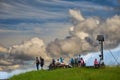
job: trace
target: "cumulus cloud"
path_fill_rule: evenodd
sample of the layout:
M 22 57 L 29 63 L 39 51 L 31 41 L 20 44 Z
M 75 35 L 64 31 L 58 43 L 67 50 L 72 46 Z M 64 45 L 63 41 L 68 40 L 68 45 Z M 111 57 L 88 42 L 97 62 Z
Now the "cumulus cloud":
M 61 40 L 56 39 L 55 41 L 48 44 L 47 49 L 49 53 L 52 53 L 50 55 L 53 57 L 58 57 L 62 55 L 63 56 L 69 56 L 69 53 L 74 54 L 72 53 L 77 53 L 76 49 L 77 50 L 80 49 L 80 44 L 76 44 L 80 42 L 79 39 L 73 38 L 69 39 L 65 39 Z
M 105 6 L 86 0 L 88 1 L 73 1 L 55 0 L 35 0 L 30 2 L 29 0 L 8 0 L 0 0 L 0 37 L 2 37 L 0 41 L 3 45 L 7 46 L 15 44 L 17 44 L 17 42 L 20 42 L 26 39 L 24 37 L 27 37 L 32 38 L 34 36 L 32 35 L 40 37 L 41 36 L 45 38 L 48 43 L 47 39 L 50 36 L 45 37 L 47 33 L 53 33 L 49 35 L 51 35 L 53 39 L 51 39 L 52 41 L 55 37 L 65 37 L 60 34 L 55 32 L 58 32 L 58 30 L 63 29 L 64 31 L 62 35 L 68 35 L 65 28 L 67 27 L 63 27 L 61 28 L 60 25 L 63 26 L 68 22 L 68 24 L 71 25 L 68 21 L 68 18 L 69 16 L 67 11 L 68 9 L 74 22 L 76 22 L 73 18 L 77 17 L 78 21 L 84 18 L 84 17 L 79 15 L 79 14 L 86 13 L 84 14 L 88 16 L 93 15 L 104 16 L 103 13 L 104 11 L 107 15 L 108 13 L 111 17 L 111 13 L 115 14 L 117 12 L 113 11 L 111 6 L 108 7 L 109 6 L 103 5 Z M 52 29 L 49 23 L 52 23 L 57 26 L 54 27 L 54 29 Z M 69 8 L 74 8 L 83 10 L 82 11 L 82 13 L 79 10 L 75 11 Z M 18 36 L 23 38 L 19 38 L 19 40 L 15 41 L 18 37 Z M 44 27 L 45 26 L 41 24 L 45 24 L 47 27 L 44 28 Z M 47 32 L 45 32 L 43 29 L 43 28 L 46 29 Z M 97 14 L 95 13 L 98 11 L 99 11 Z M 19 34 L 20 35 L 15 35 L 15 34 Z M 23 35 L 22 33 L 24 33 L 24 36 Z M 12 34 L 12 35 L 10 34 L 11 32 Z M 60 24 L 57 23 L 59 22 Z M 8 26 L 3 26 L 6 25 Z M 112 12 L 116 12 L 114 13 Z M 41 26 L 42 28 L 41 30 Z M 42 31 L 44 32 L 40 32 Z M 13 35 L 14 33 L 14 37 Z M 50 39 L 48 39 L 49 41 Z M 107 10 L 106 8 L 107 7 Z M 56 31 L 55 30 L 56 28 Z M 30 33 L 32 34 L 29 34 Z M 9 35 L 6 35 L 7 34 Z
M 48 56 L 46 52 L 45 47 L 43 40 L 40 39 L 36 37 L 34 38 L 30 39 L 32 40 L 24 41 L 23 43 L 19 45 L 15 45 L 9 48 L 9 51 L 8 51 L 10 55 L 11 55 L 16 59 L 24 59 L 22 60 L 32 59 L 36 57 L 42 56 L 43 57 L 46 59 L 48 59 Z
M 105 36 L 107 41 L 106 40 L 106 44 L 110 45 L 108 46 L 118 45 L 120 41 L 120 35 L 119 37 L 120 28 L 119 30 L 120 22 L 119 24 L 120 20 L 120 16 L 116 15 L 111 18 L 109 18 L 101 25 L 99 26 L 103 29 L 101 29 Z
M 96 47 L 98 46 L 98 42 L 96 40 L 97 35 L 101 34 L 104 35 L 105 39 L 106 46 L 109 46 L 109 48 L 112 48 L 117 46 L 120 42 L 120 38 L 119 34 L 120 30 L 119 28 L 120 24 L 120 16 L 116 15 L 110 18 L 108 18 L 105 20 L 103 20 L 98 17 L 92 17 L 84 18 L 78 10 L 71 10 L 70 8 L 70 15 L 73 17 L 70 17 L 74 20 L 73 23 L 73 27 L 71 27 L 69 32 L 70 34 L 70 36 L 68 36 L 64 39 L 60 40 L 62 39 L 57 39 L 54 41 L 48 44 L 47 49 L 48 53 L 60 56 L 60 55 L 64 54 L 62 55 L 68 55 L 68 56 L 72 54 L 73 55 L 84 53 L 86 53 L 92 51 L 98 51 L 98 49 Z M 75 23 L 77 24 L 74 24 Z
M 5 0 L 0 2 L 0 19 L 4 21 L 5 20 L 12 19 L 16 19 L 25 20 L 23 19 L 31 20 L 31 22 L 35 20 L 39 22 L 40 21 L 41 23 L 41 20 L 46 22 L 53 21 L 53 19 L 56 21 L 64 21 L 63 19 L 68 17 L 66 10 L 67 10 L 70 8 L 76 7 L 77 8 L 82 9 L 83 12 L 91 12 L 95 14 L 97 10 L 98 11 L 102 14 L 104 10 L 105 12 L 106 13 L 112 12 L 114 11 L 112 7 L 103 5 L 99 5 L 90 1 L 75 2 L 69 1 L 58 0 L 57 2 L 56 0 L 50 1 L 46 0 L 44 1 L 40 0 L 36 0 L 31 4 L 28 0 L 22 1 L 20 0 L 14 1 Z M 60 46 L 60 51 L 58 45 L 58 51 L 65 53 L 69 51 L 64 47 L 65 46 L 68 45 L 67 40 L 69 43 L 69 39 L 73 45 L 78 47 L 74 49 L 80 49 L 79 48 L 79 46 L 81 46 L 80 51 L 78 50 L 78 52 L 83 52 L 89 50 L 94 50 L 94 48 L 97 44 L 95 38 L 97 34 L 104 34 L 107 41 L 106 43 L 112 46 L 114 42 L 114 44 L 119 42 L 118 36 L 119 16 L 115 16 L 107 19 L 105 20 L 101 20 L 100 18 L 96 17 L 91 17 L 87 18 L 83 16 L 81 12 L 78 10 L 76 10 L 70 9 L 69 12 L 71 16 L 72 22 L 73 23 L 72 27 L 69 32 L 70 33 L 69 36 L 62 40 L 55 41 L 51 42 L 53 43 L 55 47 L 58 42 Z M 2 34 L 1 34 L 4 39 L 1 39 L 2 43 L 3 42 L 5 41 L 7 44 L 8 40 L 12 43 L 14 41 L 19 42 L 15 40 L 13 40 L 19 37 L 13 37 L 15 36 L 19 36 L 15 34 L 24 32 L 24 34 L 18 34 L 25 38 L 33 34 L 31 37 L 37 33 L 40 33 L 48 37 L 45 39 L 51 39 L 50 35 L 55 38 L 56 37 L 62 37 L 66 35 L 69 35 L 66 33 L 67 29 L 64 26 L 64 24 L 62 25 L 63 27 L 59 26 L 61 23 L 60 24 L 56 24 L 56 22 L 54 22 L 59 28 L 55 28 L 56 26 L 51 28 L 53 25 L 47 24 L 46 23 L 47 27 L 44 31 L 43 30 L 43 28 L 36 27 L 34 26 L 39 26 L 42 24 L 32 23 L 28 24 L 26 23 L 22 23 L 20 22 L 22 21 L 17 21 L 21 23 L 19 24 L 15 25 L 9 25 L 10 27 L 1 28 L 0 31 Z M 6 35 L 6 33 L 10 33 L 13 32 L 11 35 Z M 40 32 L 42 31 L 49 34 L 46 34 Z M 114 33 L 115 35 L 115 36 L 112 34 L 109 33 Z M 60 32 L 60 28 L 63 29 Z M 27 33 L 23 31 L 28 31 Z M 3 33 L 5 33 L 5 37 L 3 34 Z M 63 46 L 61 45 L 64 43 L 64 46 Z M 59 32 L 59 34 L 55 33 L 58 32 Z M 76 50 L 73 50 L 73 51 L 74 52 Z M 13 38 L 15 38 L 14 39 L 10 39 Z M 71 50 L 73 49 L 71 48 L 70 48 Z M 48 28 L 49 27 L 50 25 L 50 28 Z M 62 36 L 61 35 L 62 32 Z

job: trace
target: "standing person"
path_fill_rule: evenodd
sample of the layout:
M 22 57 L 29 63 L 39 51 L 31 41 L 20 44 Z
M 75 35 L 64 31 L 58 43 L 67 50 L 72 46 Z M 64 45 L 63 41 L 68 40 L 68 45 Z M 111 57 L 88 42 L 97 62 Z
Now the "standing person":
M 73 68 L 74 66 L 74 64 L 75 62 L 73 58 L 71 58 L 70 63 Z
M 38 71 L 39 69 L 39 64 L 40 62 L 37 56 L 36 58 L 36 67 Z
M 44 60 L 40 55 L 40 64 L 42 70 L 44 65 Z
M 78 67 L 80 67 L 80 66 L 81 57 L 80 59 L 81 55 L 79 54 L 78 59 Z

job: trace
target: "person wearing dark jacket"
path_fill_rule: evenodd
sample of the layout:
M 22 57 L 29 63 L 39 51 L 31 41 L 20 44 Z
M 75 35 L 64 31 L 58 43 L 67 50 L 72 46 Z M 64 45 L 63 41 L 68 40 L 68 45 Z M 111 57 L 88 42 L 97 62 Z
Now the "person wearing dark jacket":
M 44 60 L 40 55 L 40 64 L 42 70 L 44 65 Z
M 37 56 L 36 58 L 36 67 L 38 71 L 39 69 L 39 64 L 40 62 Z

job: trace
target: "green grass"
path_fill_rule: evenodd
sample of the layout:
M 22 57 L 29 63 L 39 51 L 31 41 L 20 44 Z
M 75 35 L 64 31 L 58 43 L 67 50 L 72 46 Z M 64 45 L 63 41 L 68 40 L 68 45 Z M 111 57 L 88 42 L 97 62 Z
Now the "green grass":
M 108 67 L 106 68 L 97 69 L 87 68 L 75 68 L 61 69 L 57 69 L 49 71 L 47 70 L 33 71 L 29 72 L 14 76 L 8 80 L 119 80 L 120 78 L 120 67 Z

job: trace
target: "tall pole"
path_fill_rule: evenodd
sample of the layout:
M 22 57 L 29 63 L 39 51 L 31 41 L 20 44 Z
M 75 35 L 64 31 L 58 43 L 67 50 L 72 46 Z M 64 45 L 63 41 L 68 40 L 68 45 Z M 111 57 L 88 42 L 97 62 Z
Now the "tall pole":
M 103 62 L 103 41 L 101 41 L 101 59 Z
M 100 41 L 101 45 L 101 52 L 100 63 L 101 66 L 104 66 L 103 55 L 104 57 L 103 52 L 103 41 Z
M 99 35 L 98 34 L 97 39 L 100 43 L 101 47 L 101 55 L 99 55 L 100 59 L 100 65 L 103 66 L 104 66 L 103 55 L 104 57 L 103 52 L 103 48 L 104 36 L 103 35 Z

